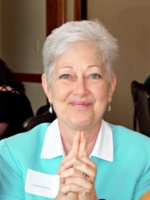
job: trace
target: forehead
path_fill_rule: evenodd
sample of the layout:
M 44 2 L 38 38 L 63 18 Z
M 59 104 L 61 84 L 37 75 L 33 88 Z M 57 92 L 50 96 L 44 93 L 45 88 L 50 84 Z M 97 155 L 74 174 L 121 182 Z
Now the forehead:
M 70 64 L 72 65 L 80 63 L 81 66 L 82 64 L 82 63 L 90 65 L 102 65 L 102 61 L 101 56 L 99 52 L 96 47 L 92 44 L 88 42 L 76 42 L 68 47 L 65 51 L 65 52 L 60 55 L 56 60 L 56 64 L 57 66 L 66 64 Z

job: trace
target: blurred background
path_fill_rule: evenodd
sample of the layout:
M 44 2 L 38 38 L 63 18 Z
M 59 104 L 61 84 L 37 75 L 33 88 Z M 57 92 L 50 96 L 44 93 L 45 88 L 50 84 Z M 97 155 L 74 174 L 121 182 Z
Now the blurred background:
M 142 83 L 150 73 L 150 1 L 144 0 L 63 0 L 27 0 L 23 1 L 17 0 L 0 0 L 0 56 L 17 75 L 22 80 L 25 85 L 27 95 L 31 102 L 34 112 L 36 112 L 39 107 L 47 103 L 47 101 L 40 83 L 43 71 L 42 58 L 42 50 L 45 39 L 52 29 L 67 21 L 73 20 L 90 19 L 99 19 L 118 40 L 120 51 L 119 58 L 116 64 L 117 86 L 112 104 L 112 108 L 111 112 L 105 114 L 105 119 L 116 124 L 121 124 L 130 128 L 133 128 L 133 113 L 134 109 L 131 91 L 131 83 L 133 80 L 137 80 Z

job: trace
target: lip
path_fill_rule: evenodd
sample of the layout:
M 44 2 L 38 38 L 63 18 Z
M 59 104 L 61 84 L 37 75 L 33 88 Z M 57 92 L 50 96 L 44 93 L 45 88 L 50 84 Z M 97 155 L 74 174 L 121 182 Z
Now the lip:
M 74 101 L 72 102 L 69 103 L 69 104 L 76 108 L 80 108 L 84 109 L 89 107 L 91 104 L 90 102 Z

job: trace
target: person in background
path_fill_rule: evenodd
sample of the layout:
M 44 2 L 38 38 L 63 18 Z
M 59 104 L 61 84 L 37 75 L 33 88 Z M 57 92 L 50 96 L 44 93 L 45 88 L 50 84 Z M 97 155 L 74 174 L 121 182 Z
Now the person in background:
M 147 91 L 150 96 L 150 75 L 148 75 L 145 80 L 143 85 L 144 85 L 145 90 Z
M 45 92 L 50 103 L 50 113 L 54 108 L 57 118 L 51 123 L 43 123 L 35 127 L 28 132 L 24 133 L 5 139 L 0 142 L 0 171 L 1 175 L 0 184 L 0 199 L 44 200 L 48 199 L 65 200 L 138 200 L 145 195 L 148 196 L 150 189 L 150 138 L 119 125 L 115 125 L 105 121 L 103 118 L 105 112 L 110 111 L 110 106 L 116 85 L 116 76 L 114 67 L 118 52 L 118 46 L 117 41 L 107 30 L 101 23 L 96 20 L 92 21 L 85 20 L 68 22 L 53 31 L 46 39 L 43 50 L 44 72 L 42 76 L 42 84 Z
M 25 93 L 25 89 L 23 84 L 19 81 L 8 67 L 6 63 L 1 59 L 0 60 L 0 139 L 8 137 L 23 131 L 22 126 L 24 121 L 29 117 L 33 116 L 33 113 L 31 105 Z

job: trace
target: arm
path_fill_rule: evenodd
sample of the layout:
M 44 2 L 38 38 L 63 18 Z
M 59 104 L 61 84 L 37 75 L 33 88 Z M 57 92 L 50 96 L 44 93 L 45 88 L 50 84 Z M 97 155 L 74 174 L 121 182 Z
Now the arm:
M 5 132 L 9 125 L 9 124 L 5 122 L 1 122 L 0 125 L 0 138 L 4 132 Z
M 22 176 L 19 168 L 8 147 L 4 140 L 3 139 L 0 143 L 0 199 L 7 200 L 24 200 L 24 192 Z
M 134 195 L 133 199 L 136 200 L 149 200 L 150 198 L 150 161 L 149 163 L 146 167 L 146 168 L 143 172 L 138 181 L 136 186 Z
M 146 200 L 150 199 L 150 190 L 149 190 L 139 199 L 142 200 Z

